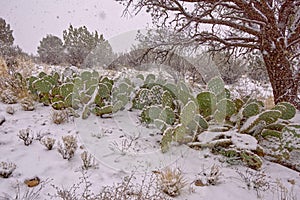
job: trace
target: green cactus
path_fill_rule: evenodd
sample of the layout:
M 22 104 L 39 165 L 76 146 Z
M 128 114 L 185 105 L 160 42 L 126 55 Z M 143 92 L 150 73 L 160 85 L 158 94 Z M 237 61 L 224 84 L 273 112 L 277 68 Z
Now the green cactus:
M 53 96 L 51 97 L 62 94 L 60 92 L 60 86 L 56 86 L 52 88 L 50 92 L 50 96 Z
M 87 90 L 92 87 L 97 87 L 98 81 L 99 83 L 98 78 L 90 78 L 92 79 L 85 80 L 84 83 L 85 90 Z
M 198 114 L 197 111 L 197 107 L 194 101 L 189 101 L 183 108 L 180 114 L 180 123 L 184 126 L 188 126 L 190 122 L 191 123 L 194 118 L 195 115 Z
M 164 108 L 165 107 L 169 107 L 173 109 L 175 108 L 174 101 L 174 99 L 169 91 L 165 90 L 167 91 L 164 91 L 161 98 L 161 102 Z
M 282 137 L 282 132 L 275 130 L 264 129 L 261 133 L 261 136 L 265 138 L 268 137 L 275 137 L 279 139 L 283 138 Z
M 250 102 L 252 103 L 247 104 L 244 108 L 242 112 L 242 115 L 247 118 L 257 115 L 260 113 L 260 106 L 259 104 L 255 102 Z
M 81 80 L 84 82 L 90 80 L 93 76 L 91 72 L 89 71 L 83 71 L 80 75 Z
M 225 117 L 229 118 L 230 117 L 237 112 L 236 106 L 235 105 L 233 101 L 229 99 L 223 99 L 218 102 L 216 107 L 218 111 L 222 113 L 224 116 Z
M 55 79 L 55 77 L 48 75 L 44 76 L 43 76 L 42 80 L 49 81 L 47 82 L 51 83 L 52 86 L 57 86 L 58 85 L 58 81 L 59 80 Z
M 215 112 L 216 108 L 216 106 L 217 100 L 215 95 L 211 92 L 205 91 L 207 92 L 202 92 L 197 95 L 197 100 L 201 116 L 207 117 L 211 115 Z
M 163 120 L 159 119 L 155 119 L 153 122 L 155 126 L 163 132 L 165 131 L 168 126 L 167 125 Z
M 234 100 L 235 105 L 238 111 L 243 107 L 244 103 L 244 101 L 242 99 L 238 98 Z
M 258 120 L 260 121 L 264 121 L 266 122 L 266 126 L 267 125 L 271 124 L 277 121 L 281 116 L 281 112 L 276 110 L 269 110 L 265 111 L 259 115 Z
M 45 72 L 41 72 L 38 74 L 38 78 L 42 78 L 47 75 Z
M 289 120 L 291 119 L 295 116 L 296 112 L 296 108 L 291 104 L 287 102 L 281 102 L 279 103 L 272 109 L 281 111 L 281 115 L 280 118 L 284 120 Z
M 105 105 L 107 106 L 100 107 L 96 107 L 92 110 L 94 114 L 98 116 L 103 117 L 103 115 L 105 115 L 113 113 L 113 106 L 111 105 Z
M 153 121 L 152 120 L 149 115 L 149 113 L 150 107 L 147 107 L 143 109 L 141 113 L 140 120 L 141 118 L 141 122 L 143 122 L 149 124 Z
M 106 84 L 100 83 L 99 82 L 98 89 L 98 93 L 101 98 L 109 98 L 110 96 L 111 91 L 110 90 L 107 86 Z
M 180 124 L 181 125 L 177 125 L 174 129 L 173 136 L 173 141 L 180 143 L 183 143 L 184 141 L 184 139 L 186 135 L 186 127 L 184 125 Z
M 199 114 L 198 114 L 196 115 L 195 115 L 194 119 L 195 121 L 202 130 L 207 130 L 209 126 L 207 121 Z
M 171 127 L 167 128 L 163 133 L 163 136 L 161 140 L 161 143 L 160 144 L 162 153 L 166 153 L 169 149 L 170 148 L 170 144 L 172 141 L 174 129 Z
M 33 83 L 37 80 L 38 80 L 38 78 L 34 76 L 30 76 L 32 77 L 27 78 L 27 82 L 28 90 L 33 94 L 37 94 L 37 91 L 34 87 Z
M 159 116 L 159 119 L 163 121 L 167 124 L 172 125 L 175 123 L 176 117 L 174 111 L 169 107 L 164 107 L 161 112 Z
M 143 80 L 144 80 L 144 76 L 141 74 L 139 74 L 135 77 L 140 79 Z
M 159 117 L 161 113 L 162 108 L 159 106 L 150 106 L 149 108 L 148 115 L 149 113 L 149 117 L 151 120 L 152 121 L 155 119 L 159 119 Z
M 178 96 L 178 89 L 176 85 L 172 83 L 167 83 L 163 86 L 167 89 L 165 90 L 168 90 L 173 97 L 174 98 Z
M 55 110 L 61 110 L 65 108 L 66 107 L 64 102 L 61 100 L 56 100 L 58 101 L 54 101 L 51 105 Z
M 113 105 L 113 113 L 119 112 L 118 111 L 123 109 L 124 107 L 124 103 L 121 101 L 116 101 Z
M 223 80 L 218 76 L 213 78 L 207 83 L 207 87 L 208 91 L 210 91 L 216 95 L 222 94 L 223 93 L 225 88 L 225 84 Z
M 137 94 L 133 100 L 133 103 L 132 108 L 138 109 L 140 110 L 147 106 L 149 106 L 153 103 L 152 102 L 153 95 L 152 92 L 148 89 L 143 88 L 139 90 Z
M 154 74 L 149 74 L 146 76 L 145 83 L 146 84 L 148 84 L 153 82 L 153 80 L 154 82 L 156 78 Z
M 74 84 L 72 83 L 65 83 L 61 85 L 59 89 L 59 94 L 65 98 L 69 95 L 73 93 L 74 88 Z
M 262 159 L 257 155 L 252 152 L 247 150 L 243 150 L 242 152 L 241 150 L 240 156 L 243 162 L 249 167 L 255 170 L 259 170 L 262 166 Z
M 41 79 L 39 79 L 33 82 L 33 88 L 37 91 L 38 91 L 39 94 L 47 94 L 45 93 L 49 94 L 51 89 L 52 89 L 52 84 L 48 81 Z
M 162 98 L 163 92 L 164 94 L 164 89 L 159 85 L 154 85 L 151 89 L 152 95 L 153 93 L 153 98 L 151 99 L 154 101 L 150 104 L 161 104 Z

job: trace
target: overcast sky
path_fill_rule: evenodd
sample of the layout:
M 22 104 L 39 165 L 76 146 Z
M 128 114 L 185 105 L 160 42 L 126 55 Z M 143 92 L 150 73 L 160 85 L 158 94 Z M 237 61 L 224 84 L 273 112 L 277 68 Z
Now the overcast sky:
M 40 40 L 48 34 L 56 35 L 62 38 L 62 32 L 71 24 L 75 27 L 77 27 L 85 25 L 89 31 L 94 32 L 95 30 L 104 35 L 105 39 L 111 40 L 112 45 L 117 51 L 130 45 L 129 44 L 134 37 L 132 31 L 145 28 L 147 24 L 151 24 L 150 17 L 146 14 L 140 14 L 136 17 L 129 18 L 121 17 L 124 7 L 113 0 L 0 0 L 0 17 L 4 18 L 11 26 L 15 40 L 14 44 L 19 46 L 26 52 L 36 54 L 37 48 Z

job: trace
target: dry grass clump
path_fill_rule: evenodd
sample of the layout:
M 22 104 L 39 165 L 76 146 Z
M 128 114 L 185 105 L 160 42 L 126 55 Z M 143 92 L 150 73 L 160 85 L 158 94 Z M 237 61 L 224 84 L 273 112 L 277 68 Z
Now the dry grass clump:
M 24 111 L 33 111 L 35 109 L 34 105 L 34 101 L 33 99 L 29 97 L 27 97 L 23 98 L 20 102 L 21 106 L 22 107 Z
M 187 185 L 187 182 L 184 177 L 180 169 L 172 169 L 168 167 L 165 170 L 156 172 L 156 173 L 158 176 L 159 185 L 160 185 L 162 191 L 168 195 L 172 197 L 176 197 L 176 196 L 180 195 L 181 190 Z
M 58 152 L 61 154 L 64 159 L 68 159 L 69 160 L 74 156 L 75 152 L 76 151 L 78 146 L 76 137 L 72 135 L 62 136 L 62 143 L 60 142 L 58 142 Z
M 49 150 L 51 150 L 52 149 L 54 145 L 56 140 L 54 138 L 48 137 L 44 137 L 40 140 L 43 145 Z
M 86 170 L 90 168 L 94 168 L 92 167 L 96 168 L 97 166 L 96 160 L 95 159 L 91 154 L 86 151 L 85 150 L 82 154 L 81 152 L 81 158 L 83 163 L 82 168 L 82 169 Z
M 24 141 L 24 145 L 29 146 L 31 144 L 32 144 L 34 138 L 33 133 L 33 131 L 29 128 L 25 129 L 21 129 L 19 132 L 18 137 Z
M 19 73 L 25 78 L 26 78 L 32 75 L 33 72 L 37 70 L 36 69 L 35 65 L 32 60 L 32 59 L 29 58 L 24 56 L 17 56 L 15 60 L 15 64 L 12 66 L 10 70 L 14 73 Z
M 61 124 L 67 122 L 69 118 L 69 115 L 67 110 L 53 110 L 51 113 L 51 118 L 53 123 L 57 124 Z
M 14 163 L 10 162 L 1 162 L 0 165 L 0 177 L 7 178 L 9 177 L 16 168 L 16 165 Z
M 5 76 L 8 74 L 8 69 L 5 61 L 1 56 L 0 59 L 0 77 Z
M 16 62 L 14 65 L 9 68 L 6 64 L 4 59 L 0 58 L 0 101 L 4 103 L 11 104 L 16 103 L 20 100 L 26 97 L 31 97 L 30 93 L 27 88 L 26 83 L 26 77 L 30 76 L 33 70 L 34 65 L 31 60 L 23 58 L 24 57 L 18 57 L 15 62 Z

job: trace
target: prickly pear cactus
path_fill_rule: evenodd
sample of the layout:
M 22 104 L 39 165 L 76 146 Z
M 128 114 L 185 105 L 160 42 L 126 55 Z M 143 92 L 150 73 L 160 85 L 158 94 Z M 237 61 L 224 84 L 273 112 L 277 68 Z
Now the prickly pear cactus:
M 247 104 L 244 108 L 242 112 L 242 115 L 247 118 L 254 116 L 259 114 L 261 110 L 261 108 L 259 104 L 255 102 L 250 102 L 252 103 Z
M 167 124 L 169 125 L 173 125 L 175 123 L 176 117 L 174 112 L 172 108 L 171 110 L 171 108 L 167 106 L 163 108 L 159 116 L 159 119 L 163 121 Z
M 209 91 L 215 94 L 216 95 L 221 94 L 223 93 L 225 88 L 225 84 L 223 80 L 218 76 L 213 78 L 207 83 L 207 87 L 208 91 Z
M 233 101 L 229 99 L 223 99 L 219 101 L 216 106 L 217 110 L 217 114 L 218 113 L 220 114 L 218 115 L 217 116 L 215 112 L 215 118 L 219 123 L 223 122 L 226 118 L 229 119 L 232 115 L 236 113 L 237 111 L 236 107 Z
M 255 170 L 259 170 L 262 166 L 262 160 L 259 156 L 252 152 L 247 150 L 244 150 L 240 152 L 240 156 L 243 162 L 249 167 Z
M 150 106 L 152 104 L 153 100 L 153 96 L 152 92 L 148 89 L 143 88 L 139 90 L 137 94 L 133 100 L 133 103 L 132 108 L 138 109 L 140 110 L 147 106 Z
M 266 123 L 266 125 L 272 124 L 273 123 L 277 121 L 281 116 L 281 112 L 276 110 L 267 110 L 269 111 L 265 111 L 259 115 L 258 120 L 263 121 L 267 122 Z
M 194 101 L 189 101 L 183 108 L 180 115 L 180 123 L 184 126 L 188 126 L 192 121 L 197 113 L 197 107 Z
M 174 129 L 171 127 L 168 128 L 164 131 L 163 136 L 161 140 L 161 143 L 160 144 L 162 153 L 164 153 L 168 151 L 170 147 L 170 145 L 172 141 Z
M 211 92 L 207 92 L 209 91 L 205 92 L 202 92 L 197 95 L 197 100 L 199 108 L 200 114 L 205 117 L 207 117 L 211 115 L 215 112 L 216 108 L 217 99 L 215 95 Z
M 145 83 L 146 84 L 148 84 L 154 82 L 156 78 L 155 75 L 151 74 L 149 74 L 146 76 Z
M 291 104 L 287 102 L 281 102 L 277 104 L 273 109 L 274 110 L 278 110 L 282 113 L 281 114 L 280 118 L 284 120 L 289 120 L 293 118 L 295 116 L 296 112 L 296 108 Z
M 96 107 L 91 111 L 97 116 L 103 117 L 103 115 L 107 115 L 112 113 L 113 111 L 113 106 L 111 105 L 105 105 L 107 106 L 100 107 Z
M 170 92 L 166 90 L 167 91 L 164 91 L 162 95 L 161 100 L 163 107 L 169 107 L 173 109 L 175 108 L 174 101 L 174 99 Z

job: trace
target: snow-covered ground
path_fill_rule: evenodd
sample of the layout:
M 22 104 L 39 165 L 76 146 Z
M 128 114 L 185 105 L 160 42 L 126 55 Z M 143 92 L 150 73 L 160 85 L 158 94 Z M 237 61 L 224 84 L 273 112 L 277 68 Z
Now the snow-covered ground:
M 20 105 L 14 104 L 15 113 L 11 115 L 6 112 L 8 105 L 0 103 L 0 116 L 4 116 L 5 120 L 0 127 L 0 161 L 16 163 L 16 168 L 9 178 L 0 178 L 0 199 L 14 199 L 16 193 L 23 195 L 31 191 L 38 191 L 39 187 L 43 186 L 37 199 L 50 199 L 49 193 L 53 195 L 58 191 L 52 185 L 68 190 L 75 183 L 79 183 L 82 175 L 82 166 L 81 153 L 87 150 L 96 158 L 97 166 L 88 169 L 86 175 L 92 184 L 92 189 L 96 194 L 104 186 L 120 182 L 122 178 L 134 172 L 138 182 L 142 180 L 145 173 L 149 174 L 167 167 L 180 169 L 187 183 L 180 195 L 174 199 L 200 199 L 245 200 L 262 199 L 271 200 L 300 198 L 300 173 L 277 164 L 265 161 L 261 171 L 254 171 L 243 166 L 231 165 L 223 161 L 223 157 L 214 155 L 207 150 L 194 150 L 183 145 L 175 148 L 163 155 L 159 149 L 159 141 L 161 136 L 156 129 L 143 127 L 139 123 L 137 112 L 122 111 L 115 114 L 110 118 L 101 118 L 91 117 L 86 120 L 69 118 L 68 122 L 61 124 L 53 123 L 51 117 L 52 108 L 37 104 L 34 111 L 23 111 Z M 73 158 L 69 160 L 63 159 L 58 150 L 58 143 L 64 135 L 74 135 L 78 141 L 78 148 Z M 204 183 L 209 181 L 209 174 L 213 165 L 219 169 L 220 176 L 215 185 L 195 186 L 198 179 Z M 25 146 L 23 142 L 18 136 L 20 129 L 31 129 L 35 139 L 31 145 Z M 53 149 L 49 150 L 36 139 L 39 134 L 57 139 Z M 30 188 L 26 185 L 24 181 L 38 176 L 41 181 L 40 185 Z M 300 112 L 293 121 L 300 123 Z M 285 198 L 281 195 L 291 195 Z
M 294 200 L 300 197 L 300 173 L 275 163 L 264 160 L 262 169 L 258 171 L 253 170 L 241 165 L 233 165 L 224 161 L 224 157 L 212 154 L 208 149 L 195 150 L 184 145 L 174 146 L 166 153 L 161 153 L 159 143 L 162 136 L 157 128 L 142 126 L 138 118 L 140 112 L 135 110 L 130 111 L 126 109 L 115 113 L 109 118 L 102 118 L 91 116 L 87 120 L 71 117 L 65 122 L 61 124 L 55 124 L 52 119 L 54 111 L 51 107 L 36 103 L 34 111 L 24 111 L 20 104 L 7 105 L 0 102 L 0 162 L 14 163 L 16 168 L 8 178 L 0 178 L 0 200 L 12 199 L 61 199 L 55 196 L 60 190 L 71 191 L 77 190 L 73 195 L 80 199 L 79 195 L 84 186 L 91 184 L 89 193 L 99 193 L 104 186 L 112 186 L 120 182 L 127 176 L 134 174 L 136 184 L 152 185 L 148 178 L 144 184 L 145 176 L 159 177 L 159 173 L 163 172 L 166 168 L 179 170 L 182 174 L 186 183 L 179 196 L 173 199 L 180 199 L 197 200 L 201 199 L 232 200 L 251 200 L 255 199 L 276 200 Z M 72 135 L 77 139 L 78 147 L 72 159 L 64 159 L 58 151 L 63 136 Z M 237 92 L 248 91 L 250 95 L 255 91 L 263 91 L 266 93 L 259 95 L 267 98 L 272 91 L 257 87 L 256 85 L 247 83 L 247 80 L 242 80 L 239 85 L 235 87 Z M 131 74 L 134 78 L 138 72 L 126 69 L 122 72 L 106 71 L 99 71 L 103 75 L 107 75 L 114 78 Z M 83 171 L 82 153 L 87 151 L 94 159 L 93 166 Z M 18 135 L 27 129 L 33 136 L 33 143 L 26 146 Z M 52 150 L 48 150 L 40 141 L 41 137 L 50 137 L 56 139 Z M 36 177 L 40 178 L 40 183 L 35 187 L 27 187 L 27 181 Z M 39 67 L 36 74 L 40 71 L 53 71 L 54 67 L 47 69 Z M 300 113 L 292 120 L 296 123 L 300 123 Z M 8 114 L 7 107 L 15 109 L 14 114 Z M 162 74 L 158 72 L 154 75 L 169 78 L 167 74 Z M 253 137 L 249 137 L 249 144 L 254 145 Z M 204 139 L 209 139 L 211 135 L 204 136 L 209 133 L 203 133 Z M 64 72 L 66 76 L 77 68 Z M 243 143 L 248 137 L 244 135 Z M 240 140 L 236 138 L 236 146 Z M 86 179 L 81 177 L 88 177 L 88 184 Z M 34 194 L 40 195 L 34 198 Z M 82 188 L 76 189 L 78 185 Z M 133 197 L 129 199 L 138 199 Z

